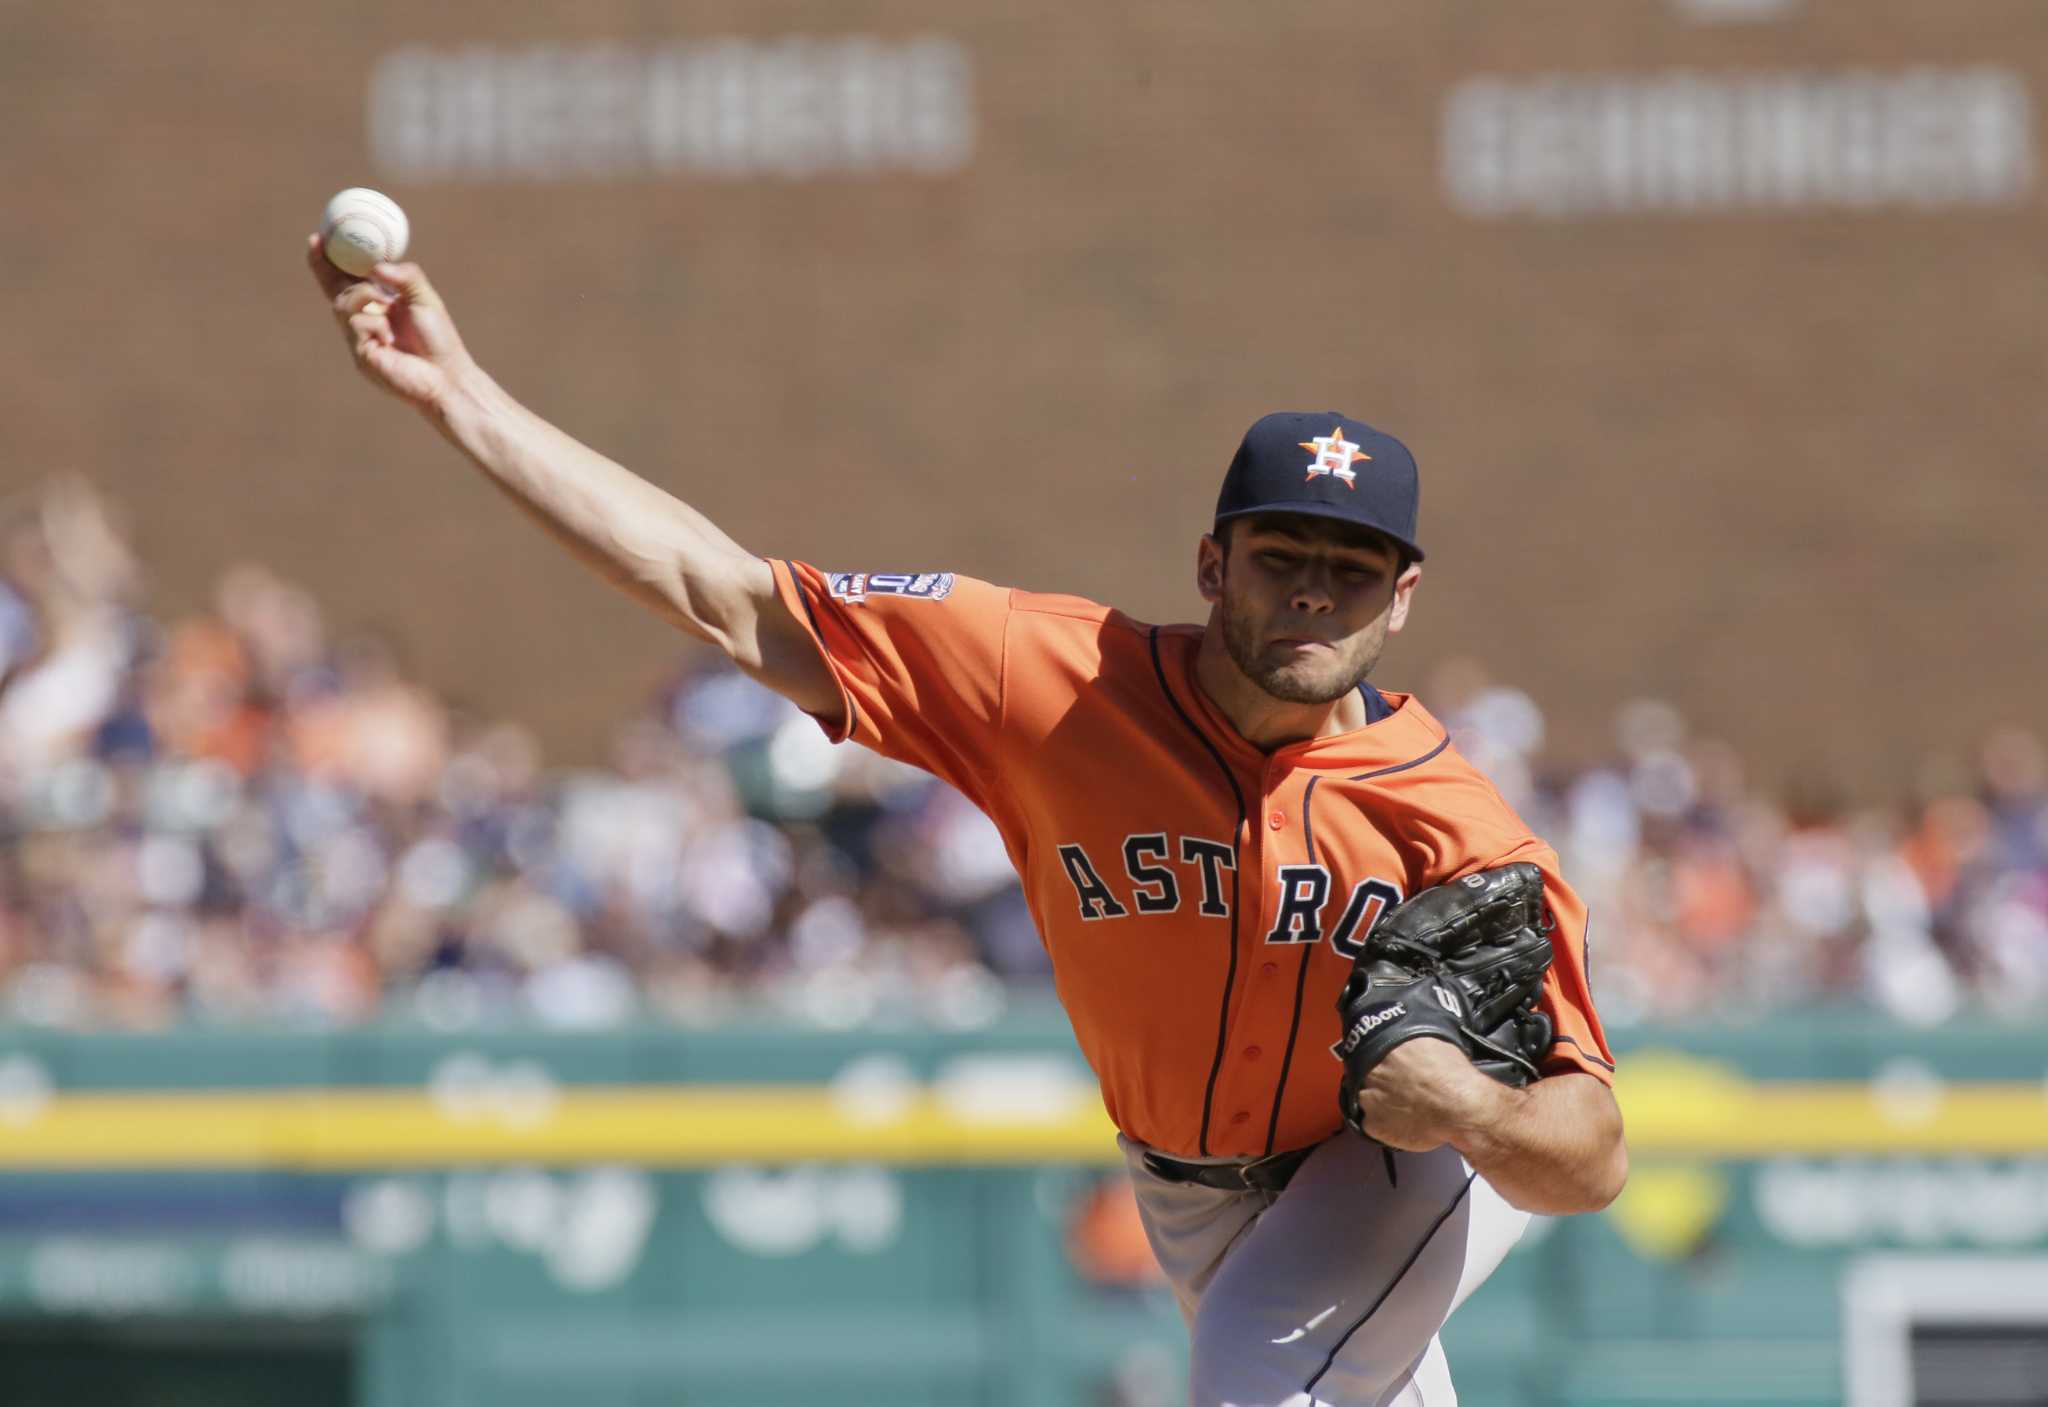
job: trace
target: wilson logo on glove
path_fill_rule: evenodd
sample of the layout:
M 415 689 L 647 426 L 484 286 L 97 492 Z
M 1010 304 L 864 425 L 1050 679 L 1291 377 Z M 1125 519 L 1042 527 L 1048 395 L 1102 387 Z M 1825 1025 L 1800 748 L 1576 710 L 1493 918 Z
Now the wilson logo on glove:
M 1334 1053 L 1341 1057 L 1349 1055 L 1363 1038 L 1373 1030 L 1388 1021 L 1406 1015 L 1405 1007 L 1400 1003 L 1395 1003 L 1387 1008 L 1361 1017 L 1338 1043 L 1332 1047 Z

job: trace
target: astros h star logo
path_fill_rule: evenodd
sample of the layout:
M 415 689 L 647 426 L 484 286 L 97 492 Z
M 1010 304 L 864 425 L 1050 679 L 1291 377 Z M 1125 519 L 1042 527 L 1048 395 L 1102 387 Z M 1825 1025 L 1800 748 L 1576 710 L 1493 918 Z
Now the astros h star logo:
M 1315 458 L 1307 467 L 1307 481 L 1321 475 L 1332 475 L 1344 482 L 1347 487 L 1355 489 L 1356 473 L 1350 466 L 1357 461 L 1370 461 L 1371 456 L 1361 452 L 1357 444 L 1346 439 L 1339 424 L 1328 436 L 1314 437 L 1311 441 L 1297 442 L 1300 448 L 1314 452 Z

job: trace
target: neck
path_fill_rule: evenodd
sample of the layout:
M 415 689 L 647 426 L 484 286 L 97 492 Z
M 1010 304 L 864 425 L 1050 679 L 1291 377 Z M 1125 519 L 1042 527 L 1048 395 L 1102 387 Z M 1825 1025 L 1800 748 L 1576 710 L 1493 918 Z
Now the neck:
M 1367 722 L 1364 704 L 1355 688 L 1328 703 L 1312 704 L 1291 703 L 1272 696 L 1247 677 L 1230 656 L 1223 639 L 1221 622 L 1212 614 L 1199 645 L 1195 665 L 1196 685 L 1244 738 L 1262 751 L 1270 752 L 1288 744 L 1354 730 Z

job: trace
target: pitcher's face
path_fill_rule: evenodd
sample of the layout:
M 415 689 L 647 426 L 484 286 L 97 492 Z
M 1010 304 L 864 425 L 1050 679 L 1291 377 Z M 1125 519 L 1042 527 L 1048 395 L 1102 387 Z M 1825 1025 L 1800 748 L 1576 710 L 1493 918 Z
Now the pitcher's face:
M 1260 689 L 1285 703 L 1330 703 L 1356 687 L 1378 662 L 1389 636 L 1404 625 L 1419 566 L 1402 570 L 1397 549 L 1379 533 L 1340 521 L 1299 514 L 1258 514 L 1228 524 L 1227 543 L 1206 537 L 1197 569 L 1204 596 L 1220 609 L 1225 646 L 1234 664 Z

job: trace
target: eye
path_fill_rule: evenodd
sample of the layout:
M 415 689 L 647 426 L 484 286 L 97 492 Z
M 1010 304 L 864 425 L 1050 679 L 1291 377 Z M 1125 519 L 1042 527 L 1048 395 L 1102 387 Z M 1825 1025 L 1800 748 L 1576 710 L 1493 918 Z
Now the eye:
M 1297 560 L 1290 554 L 1282 551 L 1271 549 L 1265 549 L 1258 553 L 1259 560 L 1265 565 L 1277 569 L 1283 569 L 1292 565 Z

